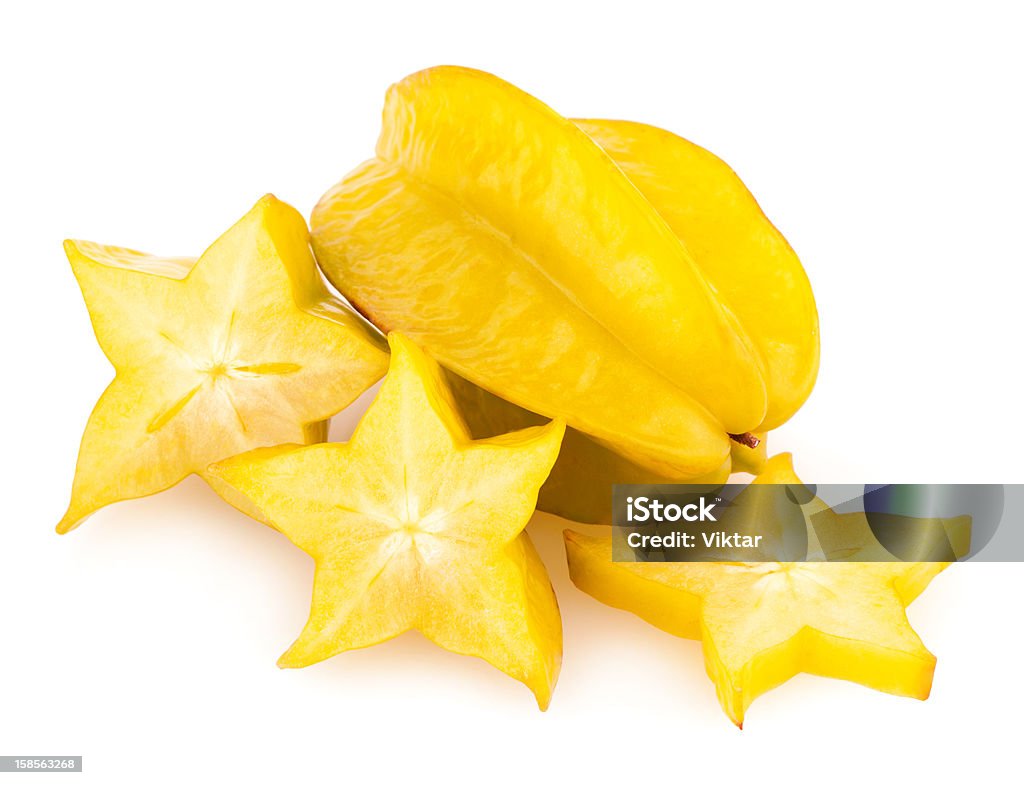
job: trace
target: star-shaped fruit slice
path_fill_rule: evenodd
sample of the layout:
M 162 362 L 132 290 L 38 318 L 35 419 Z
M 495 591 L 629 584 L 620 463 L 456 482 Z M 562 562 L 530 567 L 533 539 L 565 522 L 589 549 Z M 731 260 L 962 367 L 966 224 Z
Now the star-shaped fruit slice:
M 559 421 L 473 442 L 457 413 L 438 365 L 407 339 L 392 333 L 390 370 L 378 395 L 348 443 L 273 447 L 238 456 L 210 467 L 210 471 L 244 495 L 277 528 L 316 560 L 311 615 L 301 635 L 279 661 L 281 667 L 304 667 L 345 651 L 379 643 L 414 629 L 447 650 L 481 658 L 530 687 L 542 709 L 546 708 L 560 667 L 562 623 L 545 568 L 524 529 L 536 505 L 537 495 L 557 456 L 565 425 Z
M 709 562 L 663 563 L 612 562 L 612 536 L 593 537 L 566 530 L 565 539 L 572 581 L 582 590 L 609 605 L 632 612 L 657 627 L 678 636 L 701 641 L 707 673 L 714 683 L 720 704 L 731 719 L 742 728 L 745 712 L 755 698 L 802 672 L 853 681 L 891 694 L 927 699 L 936 661 L 907 621 L 905 609 L 947 564 L 898 562 L 714 563 Z M 755 482 L 801 483 L 792 472 L 788 454 L 769 459 L 765 474 Z
M 62 534 L 76 527 L 91 513 L 112 502 L 154 494 L 224 458 L 259 447 L 287 442 L 310 443 L 326 438 L 326 419 L 341 410 L 383 375 L 388 363 L 383 341 L 325 289 L 310 251 L 306 223 L 294 209 L 267 195 L 198 259 L 157 257 L 122 248 L 69 240 L 64 245 L 88 308 L 97 339 L 117 374 L 94 408 L 82 440 L 69 508 L 57 528 Z M 215 480 L 210 484 L 234 504 L 240 500 Z

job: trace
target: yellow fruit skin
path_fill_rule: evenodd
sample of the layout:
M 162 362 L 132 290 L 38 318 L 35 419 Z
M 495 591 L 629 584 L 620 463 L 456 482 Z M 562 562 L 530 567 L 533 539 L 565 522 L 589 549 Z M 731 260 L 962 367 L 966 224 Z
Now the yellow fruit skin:
M 306 443 L 326 438 L 326 419 L 350 403 L 384 373 L 388 358 L 381 339 L 339 300 L 328 295 L 310 252 L 305 222 L 295 210 L 269 195 L 215 242 L 199 259 L 154 257 L 128 249 L 70 240 L 65 245 L 74 273 L 80 285 L 99 344 L 115 368 L 115 377 L 90 415 L 80 450 L 69 508 L 57 529 L 64 534 L 97 509 L 117 501 L 149 495 L 170 487 L 191 473 L 203 475 L 209 463 L 263 445 L 285 442 Z M 242 501 L 229 492 L 225 498 L 237 507 Z
M 720 704 L 729 717 L 740 727 L 752 700 L 801 672 L 849 680 L 892 694 L 927 699 L 936 661 L 908 624 L 904 609 L 947 564 L 890 562 L 824 563 L 642 563 L 612 562 L 612 537 L 591 537 L 567 530 L 565 536 L 571 578 L 576 586 L 605 604 L 629 611 L 673 635 L 701 641 L 707 673 L 715 685 Z M 765 473 L 754 482 L 800 482 L 793 472 L 788 454 L 768 460 Z
M 681 478 L 677 476 L 660 474 L 629 460 L 574 429 L 567 428 L 558 459 L 539 494 L 538 509 L 578 522 L 610 525 L 612 509 L 611 503 L 612 485 L 621 483 L 652 484 L 680 482 L 711 484 L 723 483 L 729 478 L 730 460 L 726 459 L 718 470 L 707 474 Z M 485 438 L 509 431 L 545 423 L 546 418 L 503 400 L 448 371 L 446 377 L 461 415 L 474 438 Z M 763 446 L 754 451 L 741 446 L 741 451 L 763 457 Z
M 724 305 L 736 316 L 762 359 L 769 405 L 764 420 L 753 431 L 767 432 L 786 422 L 806 400 L 815 382 L 819 364 L 819 330 L 815 302 L 807 275 L 792 248 L 761 210 L 752 194 L 729 166 L 712 153 L 668 131 L 640 123 L 609 120 L 579 120 L 573 121 L 607 152 L 687 247 L 699 269 Z
M 301 447 L 286 445 L 253 451 L 216 464 L 208 471 L 238 492 L 272 524 L 313 557 L 317 566 L 309 620 L 299 637 L 279 661 L 280 667 L 304 667 L 347 650 L 374 645 L 414 628 L 449 651 L 480 657 L 532 689 L 542 710 L 549 702 L 561 662 L 561 625 L 557 604 L 544 566 L 524 529 L 536 504 L 537 491 L 555 461 L 565 425 L 558 421 L 472 442 L 454 408 L 438 365 L 406 338 L 391 333 L 392 365 L 379 393 L 348 442 Z
M 321 199 L 312 216 L 313 244 L 323 270 L 348 299 L 381 329 L 405 331 L 459 375 L 531 411 L 564 418 L 570 425 L 650 470 L 667 475 L 696 476 L 719 470 L 730 450 L 727 432 L 742 433 L 760 425 L 768 409 L 762 360 L 734 315 L 718 300 L 681 241 L 608 156 L 571 122 L 497 78 L 464 69 L 440 68 L 412 76 L 389 91 L 376 158 L 357 169 Z
M 573 121 L 605 150 L 690 250 L 698 267 L 742 324 L 762 356 L 768 379 L 768 409 L 764 422 L 752 433 L 761 440 L 756 449 L 731 442 L 731 459 L 718 470 L 702 475 L 658 473 L 635 463 L 570 428 L 555 468 L 540 495 L 541 509 L 584 523 L 611 523 L 610 486 L 617 483 L 719 482 L 733 472 L 760 473 L 766 460 L 767 429 L 778 427 L 805 401 L 817 376 L 819 351 L 817 315 L 812 290 L 798 258 L 730 167 L 710 152 L 667 131 L 639 123 L 607 120 L 577 120 Z M 487 434 L 542 421 L 460 379 L 452 385 L 461 410 L 474 433 Z

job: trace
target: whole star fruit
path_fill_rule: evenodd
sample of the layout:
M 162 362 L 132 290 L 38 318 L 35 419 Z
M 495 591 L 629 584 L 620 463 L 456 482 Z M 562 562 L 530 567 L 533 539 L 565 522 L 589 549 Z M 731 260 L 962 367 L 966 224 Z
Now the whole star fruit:
M 709 195 L 693 186 L 680 204 L 704 198 L 711 213 L 726 205 L 742 218 L 750 241 L 707 240 L 720 254 L 708 264 L 719 275 L 714 284 L 651 199 L 669 200 L 663 212 L 681 225 L 700 210 L 672 209 L 671 190 L 648 185 L 649 196 L 624 173 L 631 160 L 638 182 L 646 170 L 640 161 L 652 143 L 632 125 L 590 121 L 617 142 L 623 168 L 575 124 L 498 78 L 468 69 L 442 67 L 415 74 L 389 90 L 376 158 L 359 167 L 323 197 L 312 216 L 313 245 L 322 269 L 356 307 L 381 329 L 400 329 L 425 346 L 450 370 L 499 397 L 547 417 L 559 416 L 591 440 L 651 475 L 677 480 L 729 474 L 731 438 L 784 420 L 807 395 L 817 369 L 817 321 L 810 289 L 798 261 L 729 169 L 708 153 L 702 169 L 719 179 Z M 777 329 L 744 297 L 771 285 L 764 313 L 781 307 Z M 571 517 L 588 521 L 607 495 L 598 491 Z M 738 247 L 762 251 L 726 264 Z M 660 166 L 673 167 L 680 156 L 658 153 Z M 571 437 L 564 461 L 571 462 L 577 440 Z M 740 307 L 725 298 L 718 289 L 730 290 Z M 574 493 L 568 492 L 562 509 L 571 509 Z M 744 288 L 747 268 L 754 283 Z
M 603 147 L 691 250 L 699 267 L 759 329 L 753 333 L 763 351 L 774 358 L 768 365 L 777 377 L 770 389 L 769 412 L 761 428 L 777 427 L 792 415 L 809 393 L 817 372 L 818 352 L 817 322 L 813 296 L 797 256 L 760 209 L 752 195 L 728 165 L 708 151 L 669 132 L 639 123 L 603 120 L 575 120 L 576 124 Z M 733 442 L 730 457 L 717 470 L 702 476 L 661 474 L 641 466 L 570 427 L 567 432 L 559 458 L 540 494 L 539 508 L 579 522 L 611 523 L 611 486 L 616 483 L 722 482 L 731 471 L 760 472 L 765 460 L 767 431 L 754 431 L 759 444 L 753 448 Z M 506 401 L 449 372 L 449 380 L 460 409 L 474 436 L 483 437 L 542 422 L 544 418 Z M 749 259 L 748 265 L 734 265 L 734 259 Z
M 326 439 L 326 421 L 375 383 L 387 369 L 387 351 L 382 338 L 325 288 L 310 250 L 306 223 L 297 210 L 267 195 L 197 259 L 158 257 L 123 248 L 69 239 L 64 246 L 85 300 L 97 340 L 115 369 L 115 377 L 94 407 L 82 438 L 69 508 L 56 530 L 67 533 L 98 509 L 118 501 L 150 495 L 169 488 L 194 472 L 203 476 L 224 499 L 250 513 L 237 493 L 204 472 L 209 463 L 258 447 L 287 442 L 313 443 Z
M 565 426 L 557 421 L 484 440 L 471 440 L 455 409 L 438 365 L 406 338 L 390 334 L 391 366 L 379 393 L 347 443 L 264 448 L 210 466 L 210 472 L 242 493 L 270 522 L 316 561 L 310 618 L 299 637 L 279 661 L 280 667 L 304 667 L 348 650 L 371 646 L 413 629 L 449 651 L 479 657 L 528 686 L 542 709 L 547 707 L 559 671 L 562 645 L 559 609 L 545 568 L 524 529 L 535 508 L 537 493 L 556 458 Z
M 752 700 L 802 672 L 852 681 L 890 694 L 927 699 L 936 661 L 909 624 L 904 610 L 948 564 L 937 562 L 731 562 L 645 563 L 612 561 L 612 536 L 592 537 L 566 529 L 565 540 L 571 578 L 578 588 L 607 605 L 632 612 L 665 632 L 702 642 L 706 671 L 714 684 L 721 707 L 740 728 Z M 786 455 L 774 456 L 754 483 L 770 482 L 800 484 Z
M 731 472 L 760 473 L 766 459 L 767 432 L 788 420 L 809 396 L 818 368 L 818 329 L 814 298 L 799 259 L 734 171 L 716 155 L 668 131 L 640 123 L 610 120 L 574 120 L 617 164 L 687 246 L 703 273 L 746 323 L 757 326 L 750 334 L 763 354 L 772 359 L 765 365 L 775 377 L 769 388 L 769 413 L 753 435 L 758 443 L 753 447 L 733 441 L 729 459 L 717 470 L 701 477 L 655 473 L 604 447 L 573 429 L 568 430 L 557 464 L 541 492 L 539 508 L 579 522 L 611 523 L 611 485 L 619 483 L 723 482 Z M 471 430 L 484 436 L 540 421 L 532 414 L 452 374 L 454 395 Z M 747 259 L 746 265 L 734 264 L 737 259 Z

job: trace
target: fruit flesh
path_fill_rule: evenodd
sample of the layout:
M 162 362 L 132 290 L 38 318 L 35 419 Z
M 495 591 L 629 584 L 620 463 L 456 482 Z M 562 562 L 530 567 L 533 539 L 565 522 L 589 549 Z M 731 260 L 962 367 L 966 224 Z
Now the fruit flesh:
M 747 709 L 755 698 L 801 672 L 851 680 L 888 693 L 925 699 L 929 693 L 935 661 L 907 622 L 905 608 L 947 564 L 890 562 L 744 563 L 633 563 L 612 561 L 611 537 L 591 537 L 566 530 L 565 536 L 572 580 L 581 589 L 606 604 L 632 612 L 668 633 L 702 642 L 707 673 L 714 683 L 722 709 L 741 727 Z M 788 456 L 775 456 L 758 482 L 789 482 Z
M 352 303 L 382 329 L 402 329 L 456 373 L 504 398 L 546 416 L 562 416 L 571 425 L 652 471 L 692 476 L 718 470 L 731 448 L 726 433 L 747 431 L 762 422 L 767 405 L 760 358 L 734 316 L 718 302 L 683 245 L 612 161 L 578 128 L 533 99 L 494 77 L 461 69 L 436 69 L 408 78 L 389 93 L 377 159 L 364 164 L 322 198 L 313 215 L 313 241 L 321 267 Z
M 548 705 L 561 659 L 561 628 L 557 605 L 545 569 L 524 530 L 534 508 L 537 491 L 555 460 L 565 425 L 557 422 L 473 442 L 454 409 L 439 367 L 403 336 L 391 334 L 392 366 L 378 395 L 348 443 L 268 448 L 239 456 L 211 467 L 211 472 L 249 499 L 278 529 L 314 558 L 317 566 L 310 617 L 301 635 L 280 660 L 281 667 L 304 667 L 347 650 L 372 645 L 414 628 L 450 652 L 479 656 L 530 687 L 542 709 Z
M 65 247 L 84 296 L 98 341 L 116 370 L 115 377 L 96 405 L 83 435 L 69 508 L 57 530 L 63 533 L 75 527 L 88 515 L 109 503 L 163 491 L 193 472 L 202 474 L 209 463 L 253 448 L 283 442 L 305 443 L 326 437 L 325 419 L 346 406 L 383 374 L 388 359 L 380 338 L 326 291 L 310 253 L 305 223 L 297 211 L 267 196 L 197 259 L 158 258 L 125 249 L 69 240 Z M 228 502 L 240 501 L 228 493 Z

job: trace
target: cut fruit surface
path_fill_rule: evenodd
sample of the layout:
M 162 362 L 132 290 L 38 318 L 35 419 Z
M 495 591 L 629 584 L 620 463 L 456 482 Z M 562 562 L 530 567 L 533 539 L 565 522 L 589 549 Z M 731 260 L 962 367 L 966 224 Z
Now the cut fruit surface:
M 294 209 L 268 195 L 197 259 L 155 257 L 122 248 L 69 240 L 64 245 L 88 309 L 98 341 L 117 373 L 92 412 L 82 440 L 69 508 L 57 529 L 63 534 L 96 510 L 113 502 L 152 494 L 172 486 L 191 473 L 203 474 L 210 463 L 254 448 L 286 442 L 308 443 L 326 438 L 326 419 L 341 410 L 382 376 L 388 364 L 383 340 L 326 290 L 310 252 L 306 224 Z M 237 506 L 241 499 L 225 490 L 225 498 Z
M 565 426 L 558 421 L 485 440 L 472 441 L 454 408 L 439 367 L 409 340 L 391 333 L 392 364 L 380 391 L 348 443 L 267 448 L 229 459 L 210 468 L 211 473 L 243 494 L 272 524 L 313 557 L 317 565 L 309 620 L 298 639 L 280 659 L 281 667 L 304 667 L 350 649 L 373 645 L 414 629 L 449 651 L 480 657 L 532 689 L 541 708 L 547 708 L 561 661 L 561 622 L 546 570 L 524 530 L 536 504 L 537 493 L 556 458 Z
M 591 537 L 566 530 L 565 537 L 572 581 L 582 590 L 609 605 L 632 612 L 665 631 L 702 642 L 706 667 L 724 711 L 740 727 L 747 709 L 755 698 L 802 672 L 849 680 L 889 693 L 925 699 L 929 693 L 936 661 L 907 622 L 905 608 L 947 564 L 894 562 L 742 563 L 648 563 L 612 562 L 612 537 Z M 789 456 L 775 456 L 757 482 L 787 482 Z

